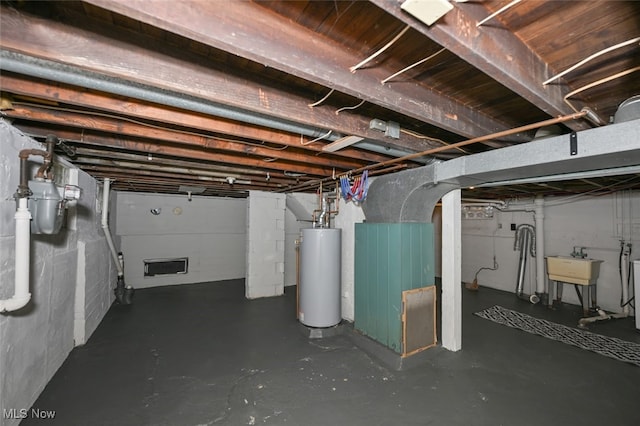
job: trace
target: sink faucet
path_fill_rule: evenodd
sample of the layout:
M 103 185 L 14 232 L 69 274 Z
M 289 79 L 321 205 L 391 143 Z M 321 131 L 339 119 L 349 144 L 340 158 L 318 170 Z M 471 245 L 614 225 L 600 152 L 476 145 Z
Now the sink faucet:
M 589 255 L 584 251 L 585 249 L 585 247 L 581 247 L 575 246 L 573 248 L 573 253 L 572 251 L 571 256 L 575 258 L 579 258 L 583 259 L 587 257 Z M 578 251 L 577 249 L 579 248 L 580 250 Z

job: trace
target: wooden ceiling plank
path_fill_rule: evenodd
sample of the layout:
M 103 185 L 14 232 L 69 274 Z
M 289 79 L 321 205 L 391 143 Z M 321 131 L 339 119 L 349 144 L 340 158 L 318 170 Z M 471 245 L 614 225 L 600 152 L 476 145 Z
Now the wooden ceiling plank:
M 255 145 L 229 141 L 213 137 L 201 136 L 152 127 L 108 117 L 94 116 L 66 111 L 62 112 L 55 110 L 30 106 L 18 106 L 11 110 L 2 111 L 2 115 L 14 119 L 18 119 L 78 128 L 85 130 L 89 129 L 118 135 L 151 139 L 168 143 L 173 143 L 257 156 L 280 159 L 303 163 L 309 162 L 309 156 L 307 155 L 280 149 L 271 149 Z M 316 156 L 312 158 L 315 165 L 331 167 L 346 170 L 363 166 L 368 163 L 353 160 L 330 158 L 332 156 Z
M 384 75 L 388 75 L 387 71 L 374 69 L 354 74 L 348 71 L 354 60 L 353 56 L 340 45 L 322 37 L 310 30 L 292 24 L 292 22 L 250 2 L 227 2 L 222 9 L 214 2 L 200 1 L 156 3 L 152 11 L 146 2 L 138 0 L 87 0 L 92 4 L 203 43 L 213 47 L 325 86 L 442 128 L 465 137 L 473 137 L 507 129 L 504 124 L 482 113 L 471 109 L 453 99 L 423 87 L 402 85 L 392 87 L 379 84 Z
M 455 5 L 453 9 L 433 25 L 428 26 L 400 9 L 401 3 L 395 0 L 368 0 L 453 53 L 536 106 L 551 116 L 566 115 L 574 112 L 563 101 L 563 95 L 569 92 L 569 88 L 563 84 L 543 86 L 542 82 L 554 71 L 514 34 L 499 27 L 476 27 L 476 23 L 489 14 L 487 10 L 482 4 L 473 2 Z M 576 131 L 592 127 L 585 121 L 581 120 L 565 124 Z
M 243 138 L 252 139 L 275 144 L 299 147 L 316 152 L 322 152 L 322 147 L 327 143 L 322 141 L 302 146 L 300 136 L 223 119 L 158 105 L 132 99 L 76 88 L 57 83 L 47 83 L 38 79 L 27 78 L 3 72 L 0 76 L 0 86 L 4 91 L 16 94 L 93 109 L 120 115 L 124 114 L 135 118 L 160 122 L 212 132 L 217 132 Z M 390 157 L 360 150 L 346 148 L 335 153 L 339 156 L 374 162 L 386 161 Z
M 403 134 L 398 139 L 386 138 L 383 133 L 369 128 L 370 117 L 363 117 L 356 113 L 338 115 L 330 108 L 308 108 L 310 100 L 295 94 L 251 81 L 229 72 L 225 72 L 204 64 L 202 58 L 183 58 L 148 49 L 121 38 L 115 39 L 58 22 L 23 14 L 5 6 L 0 6 L 0 46 L 5 49 L 110 76 L 196 97 L 210 102 L 320 129 L 331 129 L 341 134 L 359 136 L 383 145 L 389 145 L 400 149 L 419 150 L 428 143 Z M 144 46 L 158 45 L 153 39 L 145 39 Z M 129 39 L 140 38 L 139 34 L 129 34 Z

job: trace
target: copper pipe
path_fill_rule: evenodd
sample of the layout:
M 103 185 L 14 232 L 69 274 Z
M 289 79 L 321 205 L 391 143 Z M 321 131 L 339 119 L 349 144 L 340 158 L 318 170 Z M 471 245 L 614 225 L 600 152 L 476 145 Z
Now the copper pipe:
M 46 143 L 47 147 L 46 151 L 43 156 L 44 160 L 43 164 L 38 170 L 36 174 L 36 178 L 41 179 L 50 179 L 49 172 L 51 168 L 52 164 L 54 148 L 58 141 L 58 138 L 54 135 L 48 135 L 46 138 Z
M 583 109 L 582 111 L 518 127 L 474 138 L 444 146 L 433 148 L 420 152 L 393 159 L 367 166 L 351 170 L 346 174 L 356 174 L 371 169 L 388 166 L 397 163 L 432 154 L 445 151 L 472 144 L 498 138 L 547 126 L 577 119 L 584 117 L 588 114 L 588 110 Z M 309 186 L 316 185 L 322 182 L 327 182 L 333 178 L 330 177 L 319 180 L 310 181 L 282 190 L 288 192 Z

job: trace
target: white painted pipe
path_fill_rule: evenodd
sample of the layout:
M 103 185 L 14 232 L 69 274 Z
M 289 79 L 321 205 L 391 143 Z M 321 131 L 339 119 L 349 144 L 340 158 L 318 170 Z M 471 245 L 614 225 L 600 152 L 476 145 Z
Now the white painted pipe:
M 113 259 L 116 265 L 118 276 L 123 276 L 123 268 L 114 245 L 113 242 L 108 224 L 109 195 L 110 193 L 110 178 L 105 178 L 104 181 L 103 189 L 102 210 L 101 225 L 111 253 Z
M 598 310 L 598 316 L 586 317 L 580 319 L 578 323 L 578 328 L 586 328 L 588 324 L 590 324 L 599 321 L 618 319 L 627 318 L 630 314 L 622 312 L 624 313 L 609 314 L 602 310 Z
M 31 295 L 29 291 L 30 271 L 30 228 L 31 214 L 27 206 L 27 198 L 18 198 L 18 206 L 14 217 L 15 219 L 15 286 L 14 295 L 10 299 L 0 300 L 0 312 L 6 312 L 18 310 L 26 305 L 31 300 Z
M 544 196 L 537 196 L 534 202 L 535 206 L 535 213 L 534 217 L 535 221 L 536 251 L 536 292 L 540 295 L 546 293 L 545 288 L 546 281 L 545 276 L 545 256 L 544 247 L 545 243 L 544 236 Z

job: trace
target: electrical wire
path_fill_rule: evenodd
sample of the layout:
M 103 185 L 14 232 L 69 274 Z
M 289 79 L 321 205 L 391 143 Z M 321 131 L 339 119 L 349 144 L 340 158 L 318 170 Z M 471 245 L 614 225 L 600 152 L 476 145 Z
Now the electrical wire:
M 586 85 L 575 90 L 571 92 L 564 96 L 564 102 L 577 113 L 579 111 L 569 102 L 568 98 L 586 90 L 608 82 L 627 75 L 640 70 L 640 65 L 601 79 Z
M 329 98 L 331 94 L 335 91 L 335 89 L 331 89 L 329 93 L 319 100 L 313 103 L 309 104 L 307 105 L 312 108 L 319 105 Z
M 452 144 L 450 143 L 440 139 L 423 135 L 419 134 L 419 133 L 404 129 L 400 129 L 401 132 L 417 138 L 420 139 L 426 140 L 439 143 L 445 146 L 448 146 Z M 469 152 L 459 147 L 453 147 L 457 150 L 466 154 L 470 153 Z
M 301 134 L 301 142 L 300 142 L 302 146 L 306 146 L 323 139 L 329 136 L 333 131 L 331 130 L 330 129 L 327 133 L 321 136 L 307 142 L 303 142 L 303 137 Z
M 514 6 L 522 0 L 513 0 L 512 2 L 508 4 L 501 8 L 497 11 L 488 16 L 476 24 L 476 28 L 482 25 L 496 16 L 502 13 L 513 6 Z
M 378 51 L 366 58 L 358 64 L 351 67 L 349 69 L 353 74 L 360 68 L 369 62 L 374 59 L 385 51 L 390 47 L 399 39 L 410 29 L 410 25 L 406 25 L 396 36 L 380 49 Z
M 587 63 L 596 58 L 600 56 L 609 52 L 617 49 L 640 41 L 640 37 L 637 37 L 604 49 L 591 55 L 579 62 L 562 72 L 550 78 L 541 84 L 546 85 L 556 80 Z
M 356 109 L 361 106 L 365 103 L 365 100 L 362 100 L 361 102 L 356 105 L 352 106 L 343 107 L 335 111 L 336 116 L 337 115 L 341 112 L 345 110 L 352 110 Z
M 383 85 L 397 76 L 402 74 L 419 65 L 435 57 L 447 49 L 443 48 L 428 57 L 422 59 L 419 61 L 413 64 L 408 66 L 386 78 L 381 81 Z

